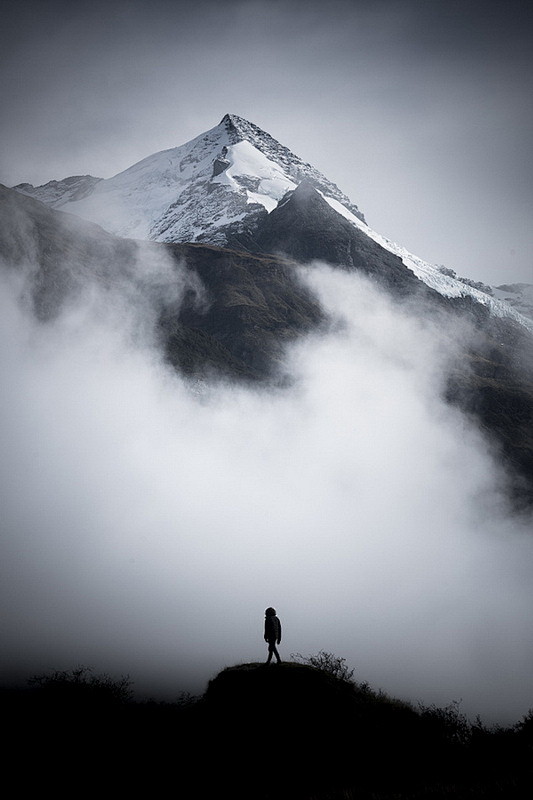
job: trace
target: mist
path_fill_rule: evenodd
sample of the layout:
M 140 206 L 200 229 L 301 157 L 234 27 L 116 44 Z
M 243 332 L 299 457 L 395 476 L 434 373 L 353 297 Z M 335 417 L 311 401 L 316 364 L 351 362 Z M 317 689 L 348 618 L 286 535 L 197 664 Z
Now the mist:
M 458 699 L 464 711 L 488 721 L 515 722 L 533 705 L 531 624 L 533 548 L 530 520 L 512 515 L 504 498 L 506 476 L 487 440 L 460 412 L 443 403 L 442 394 L 456 342 L 467 331 L 446 330 L 394 303 L 364 278 L 316 264 L 300 271 L 333 320 L 328 330 L 303 338 L 287 349 L 285 367 L 293 377 L 290 387 L 271 389 L 185 379 L 165 363 L 154 331 L 159 290 L 145 303 L 134 288 L 129 296 L 122 285 L 103 291 L 91 282 L 49 323 L 37 322 L 28 307 L 26 281 L 10 272 L 1 275 L 2 445 L 1 471 L 3 648 L 0 667 L 6 681 L 82 664 L 114 675 L 129 674 L 139 695 L 173 699 L 182 691 L 200 692 L 223 666 L 266 658 L 262 629 L 264 608 L 273 604 L 283 624 L 282 658 L 326 650 L 346 659 L 358 679 L 408 700 L 443 705 Z M 163 285 L 170 275 L 162 259 L 154 268 Z M 172 275 L 172 291 L 182 291 L 187 279 Z

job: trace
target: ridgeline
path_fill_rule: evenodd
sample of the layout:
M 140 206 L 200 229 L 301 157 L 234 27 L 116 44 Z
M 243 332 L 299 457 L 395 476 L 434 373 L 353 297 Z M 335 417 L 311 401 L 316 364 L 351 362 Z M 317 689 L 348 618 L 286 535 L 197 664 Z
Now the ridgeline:
M 25 689 L 4 689 L 1 698 L 11 742 L 7 766 L 15 769 L 19 790 L 53 790 L 55 796 L 77 797 L 94 790 L 111 797 L 142 792 L 145 797 L 230 798 L 312 800 L 403 800 L 429 798 L 527 798 L 533 785 L 533 713 L 511 728 L 487 728 L 480 722 L 471 725 L 456 707 L 415 707 L 353 681 L 340 659 L 324 653 L 304 663 L 287 662 L 279 665 L 243 664 L 225 669 L 210 681 L 202 697 L 183 696 L 174 703 L 133 701 L 127 678 L 116 682 L 105 676 L 97 678 L 84 668 L 37 678 Z

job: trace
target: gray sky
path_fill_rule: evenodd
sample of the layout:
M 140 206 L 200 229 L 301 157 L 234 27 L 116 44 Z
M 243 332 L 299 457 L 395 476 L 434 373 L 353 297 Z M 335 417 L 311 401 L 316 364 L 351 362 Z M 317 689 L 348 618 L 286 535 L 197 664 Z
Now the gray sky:
M 267 0 L 243 0 L 182 2 L 126 0 L 79 2 L 4 2 L 2 41 L 2 129 L 1 180 L 9 186 L 24 181 L 37 184 L 72 174 L 113 175 L 152 152 L 181 144 L 216 124 L 227 111 L 250 119 L 327 175 L 360 206 L 372 227 L 433 263 L 442 263 L 463 275 L 493 283 L 532 280 L 532 107 L 532 13 L 525 2 L 472 2 L 468 0 L 333 0 L 328 3 Z

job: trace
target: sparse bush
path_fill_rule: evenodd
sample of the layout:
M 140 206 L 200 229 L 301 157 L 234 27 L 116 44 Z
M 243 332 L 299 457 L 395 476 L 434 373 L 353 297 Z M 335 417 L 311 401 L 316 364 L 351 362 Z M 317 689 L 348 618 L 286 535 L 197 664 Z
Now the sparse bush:
M 125 676 L 115 679 L 106 674 L 93 675 L 90 667 L 80 666 L 71 670 L 55 671 L 34 676 L 27 682 L 31 685 L 38 687 L 48 692 L 52 692 L 56 695 L 74 697 L 78 699 L 96 700 L 113 704 L 124 703 L 130 700 L 132 696 L 130 676 Z
M 200 699 L 200 695 L 195 695 L 187 691 L 182 691 L 178 696 L 175 703 L 176 706 L 182 709 L 186 708 L 190 708 L 197 704 Z
M 516 732 L 520 734 L 524 738 L 533 742 L 533 708 L 528 711 L 528 712 L 519 723 L 516 724 L 515 728 Z
M 440 731 L 442 738 L 450 742 L 461 744 L 465 744 L 471 739 L 472 733 L 472 726 L 466 717 L 459 709 L 459 701 L 455 701 L 444 707 L 438 707 L 435 705 L 425 706 L 419 703 L 419 711 L 421 718 L 425 721 L 433 724 L 435 729 Z M 481 723 L 478 718 L 477 727 L 481 729 Z
M 319 651 L 316 655 L 312 655 L 305 657 L 298 653 L 291 654 L 292 659 L 316 668 L 331 675 L 339 680 L 352 683 L 353 679 L 354 669 L 349 669 L 344 658 L 338 657 L 331 653 L 324 651 Z

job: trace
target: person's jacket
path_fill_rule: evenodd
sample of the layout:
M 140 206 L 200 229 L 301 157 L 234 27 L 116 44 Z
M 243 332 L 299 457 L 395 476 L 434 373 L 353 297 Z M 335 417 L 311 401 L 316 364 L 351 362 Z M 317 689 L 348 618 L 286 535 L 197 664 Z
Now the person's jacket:
M 265 641 L 275 641 L 279 644 L 281 641 L 281 625 L 280 621 L 278 617 L 274 615 L 270 616 L 265 616 L 265 631 L 264 635 Z

